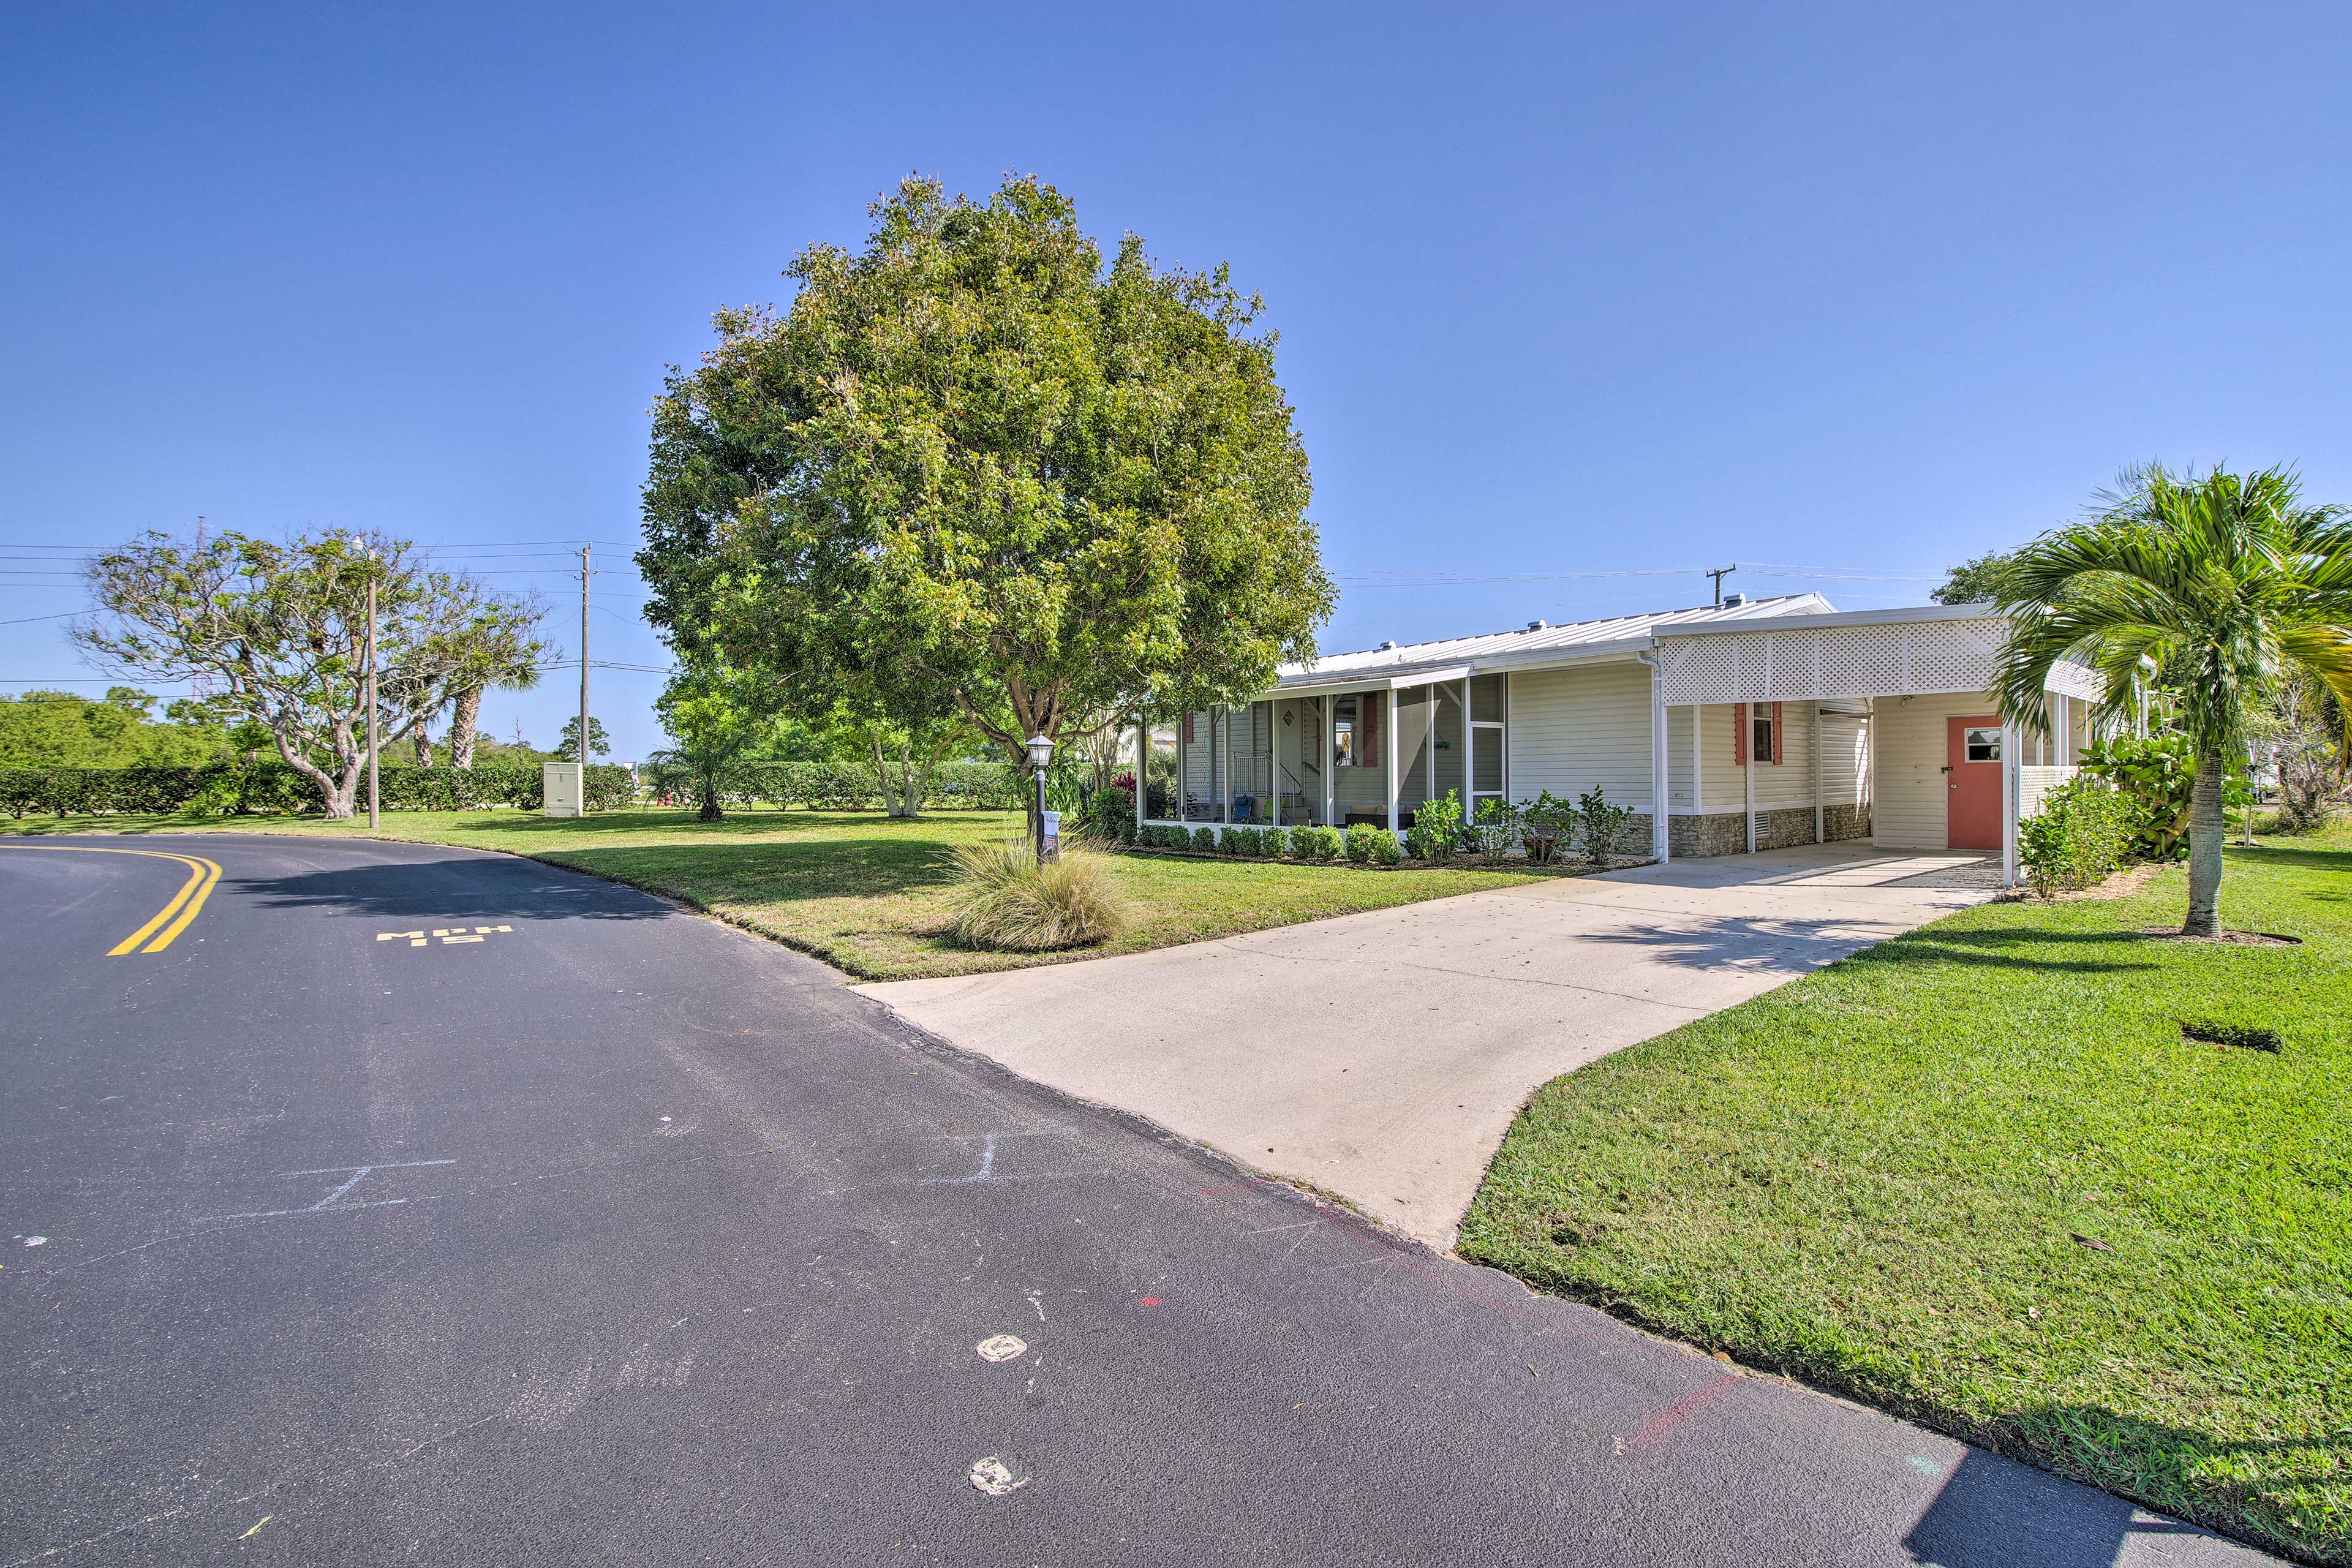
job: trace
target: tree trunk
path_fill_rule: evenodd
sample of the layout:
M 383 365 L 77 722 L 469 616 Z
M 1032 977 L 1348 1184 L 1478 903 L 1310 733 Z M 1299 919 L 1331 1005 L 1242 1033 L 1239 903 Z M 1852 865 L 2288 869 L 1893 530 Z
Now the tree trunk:
M 920 818 L 922 803 L 936 761 L 927 755 L 918 756 L 911 733 L 901 742 L 900 752 L 901 787 L 904 805 L 903 816 L 909 820 Z
M 2210 937 L 2220 934 L 2219 900 L 2223 867 L 2222 845 L 2226 833 L 2226 815 L 2223 797 L 2224 760 L 2219 751 L 2206 750 L 2199 754 L 2189 821 L 2189 890 L 2188 910 L 2182 930 L 2184 935 Z
M 456 695 L 453 721 L 448 739 L 449 760 L 452 766 L 469 770 L 474 764 L 474 745 L 483 691 L 478 686 L 459 690 Z
M 320 793 L 325 817 L 330 820 L 347 820 L 354 815 L 356 792 L 364 774 L 364 756 L 346 764 L 340 781 L 326 773 L 300 752 L 290 738 L 273 725 L 271 729 L 282 761 L 317 787 Z
M 699 805 L 697 819 L 706 823 L 720 821 L 723 816 L 718 792 L 714 783 L 706 777 L 698 785 Z
M 869 735 L 877 780 L 886 810 L 886 816 L 894 819 L 902 816 L 900 803 L 885 754 L 878 730 Z
M 433 748 L 425 720 L 420 719 L 411 731 L 411 737 L 415 764 L 421 768 L 430 768 L 433 764 Z

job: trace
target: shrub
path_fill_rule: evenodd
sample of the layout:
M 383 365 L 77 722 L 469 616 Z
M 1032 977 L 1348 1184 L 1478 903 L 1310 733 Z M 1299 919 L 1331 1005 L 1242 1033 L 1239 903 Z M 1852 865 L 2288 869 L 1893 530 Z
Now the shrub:
M 1468 846 L 1487 861 L 1499 861 L 1518 846 L 1522 830 L 1520 814 L 1517 808 L 1499 798 L 1491 798 L 1479 804 L 1474 822 L 1468 826 L 1465 837 Z
M 1602 790 L 1597 785 L 1578 798 L 1577 815 L 1583 826 L 1586 851 L 1595 868 L 1606 869 L 1609 857 L 1615 852 L 1633 816 L 1632 809 L 1610 805 Z
M 1263 835 L 1261 830 L 1254 826 L 1238 826 L 1227 828 L 1224 837 L 1224 847 L 1227 853 L 1236 856 L 1255 858 L 1262 854 Z
M 1290 853 L 1291 830 L 1281 826 L 1270 826 L 1261 830 L 1261 854 L 1266 858 L 1281 858 Z
M 1191 849 L 1200 853 L 1216 853 L 1219 849 L 1219 836 L 1215 828 L 1206 826 L 1194 828 L 1191 831 L 1189 842 Z
M 1458 791 L 1448 790 L 1443 797 L 1427 801 L 1414 813 L 1414 821 L 1407 835 L 1407 843 L 1415 858 L 1433 862 L 1450 858 L 1465 827 Z
M 960 846 L 952 852 L 961 878 L 952 895 L 957 910 L 956 935 L 968 945 L 1002 951 L 1041 952 L 1097 942 L 1123 930 L 1129 916 L 1127 902 L 1108 861 L 1094 850 L 1065 847 L 1058 859 L 1040 867 L 1028 840 L 1013 839 L 991 844 Z
M 1089 804 L 1089 827 L 1094 836 L 1108 841 L 1125 843 L 1133 841 L 1135 833 L 1134 801 L 1130 792 L 1114 785 L 1096 790 Z
M 1293 854 L 1302 859 L 1318 862 L 1331 862 L 1339 859 L 1342 852 L 1342 840 L 1339 830 L 1328 826 L 1307 826 L 1293 830 L 1290 836 Z
M 2193 802 L 2196 761 L 2186 737 L 2177 734 L 2160 734 L 2144 738 L 2120 736 L 2083 748 L 2081 772 L 2110 782 L 2137 803 L 2139 809 L 2132 858 L 2171 862 L 2188 854 L 2189 824 Z M 2252 798 L 2243 759 L 2236 759 L 2225 782 L 2225 805 L 2242 806 Z
M 1397 835 L 1388 828 L 1358 823 L 1349 827 L 1346 836 L 1346 850 L 1349 859 L 1356 863 L 1386 867 L 1397 865 L 1403 858 L 1403 850 Z
M 1561 844 L 1572 838 L 1578 814 L 1574 805 L 1555 796 L 1546 788 L 1532 801 L 1521 802 L 1518 811 L 1521 837 L 1528 860 L 1531 864 L 1549 865 L 1556 863 Z
M 2090 887 L 2119 868 L 2129 856 L 2142 826 L 2142 805 L 2133 797 L 2092 778 L 2078 777 L 2046 793 L 2036 814 L 2019 824 L 2019 861 L 2035 892 L 2045 900 L 2059 891 Z

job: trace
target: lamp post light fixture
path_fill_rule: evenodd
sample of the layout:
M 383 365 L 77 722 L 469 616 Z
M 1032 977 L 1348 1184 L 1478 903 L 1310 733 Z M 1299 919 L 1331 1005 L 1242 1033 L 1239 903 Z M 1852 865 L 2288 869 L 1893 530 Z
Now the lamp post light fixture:
M 1041 733 L 1031 737 L 1025 743 L 1026 753 L 1035 777 L 1037 819 L 1036 842 L 1037 863 L 1044 865 L 1048 858 L 1048 839 L 1046 816 L 1046 769 L 1052 758 L 1055 743 L 1051 737 Z

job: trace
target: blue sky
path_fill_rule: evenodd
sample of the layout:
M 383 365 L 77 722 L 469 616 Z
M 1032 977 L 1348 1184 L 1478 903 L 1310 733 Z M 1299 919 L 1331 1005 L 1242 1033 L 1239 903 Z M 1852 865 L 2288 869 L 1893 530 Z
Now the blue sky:
M 373 526 L 456 549 L 499 585 L 544 589 L 568 654 L 578 619 L 559 557 L 497 553 L 596 539 L 617 568 L 634 540 L 647 407 L 667 364 L 701 353 L 717 304 L 787 299 L 782 267 L 811 240 L 857 241 L 874 195 L 911 170 L 981 193 L 1014 170 L 1058 184 L 1105 241 L 1133 230 L 1165 261 L 1231 267 L 1265 298 L 1318 483 L 1314 512 L 1346 597 L 1323 642 L 1333 649 L 1705 600 L 1699 576 L 1401 583 L 1772 563 L 1853 575 L 1738 574 L 1749 594 L 1822 589 L 1844 608 L 1917 602 L 1943 565 L 2063 521 L 2128 462 L 2299 464 L 2315 498 L 2352 500 L 2347 453 L 2352 11 L 2324 5 L 1380 7 L 395 6 L 11 6 L 0 31 L 0 686 L 86 676 L 48 619 L 81 603 L 66 563 L 32 559 L 157 528 Z M 630 575 L 598 577 L 594 657 L 658 666 Z M 598 707 L 626 756 L 655 746 L 656 674 L 597 671 Z M 550 742 L 572 698 L 562 674 L 538 692 L 493 696 L 485 727 Z

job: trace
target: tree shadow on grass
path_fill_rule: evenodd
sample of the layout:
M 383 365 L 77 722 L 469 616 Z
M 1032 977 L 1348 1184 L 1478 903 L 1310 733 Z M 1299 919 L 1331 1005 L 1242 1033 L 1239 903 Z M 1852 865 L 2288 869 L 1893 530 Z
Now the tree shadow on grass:
M 2235 846 L 2225 846 L 2225 859 L 2231 866 L 2254 866 L 2340 872 L 2352 871 L 2352 850 L 2303 849 L 2265 845 L 2258 848 L 2244 848 Z M 2224 880 L 2223 898 L 2228 898 L 2228 883 Z
M 1746 969 L 1806 973 L 1840 959 L 1881 963 L 1948 963 L 2030 972 L 2093 974 L 2157 968 L 2153 963 L 2119 957 L 2055 956 L 2026 950 L 2133 944 L 2153 940 L 2131 931 L 2074 932 L 1979 931 L 1918 931 L 1883 941 L 1857 934 L 1851 921 L 1727 918 L 1692 925 L 1591 933 L 1578 941 L 1643 948 L 1659 961 L 1691 969 Z
M 2040 1456 L 2147 1500 L 2144 1506 L 1971 1448 L 1903 1542 L 1914 1562 L 1943 1568 L 2109 1568 L 2136 1536 L 2203 1537 L 2203 1528 L 2143 1514 L 2142 1507 L 2200 1516 L 2231 1533 L 2336 1559 L 2351 1542 L 2315 1539 L 2260 1496 L 2317 1484 L 2344 1484 L 2342 1466 L 2352 1437 L 2322 1436 L 2295 1440 L 2231 1440 L 2116 1414 L 2100 1407 L 2049 1405 L 2020 1410 L 1997 1422 Z M 2263 1476 L 2252 1498 L 2239 1500 L 2198 1472 L 2210 1460 L 2307 1453 L 2310 1461 Z M 2178 1551 L 2160 1548 L 2147 1556 L 2159 1562 L 2178 1559 Z
M 537 851 L 551 861 L 642 886 L 677 890 L 691 895 L 752 899 L 876 898 L 918 893 L 946 886 L 958 875 L 947 846 L 934 838 L 910 838 L 898 841 L 858 839 L 766 844 L 725 843 L 559 849 L 551 845 Z

